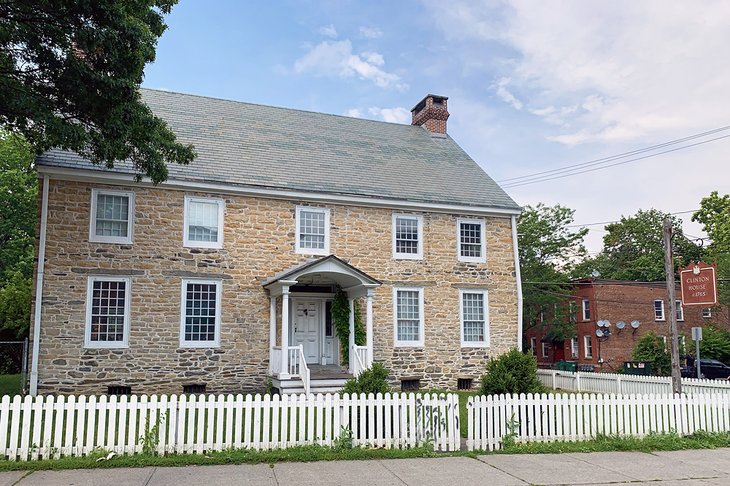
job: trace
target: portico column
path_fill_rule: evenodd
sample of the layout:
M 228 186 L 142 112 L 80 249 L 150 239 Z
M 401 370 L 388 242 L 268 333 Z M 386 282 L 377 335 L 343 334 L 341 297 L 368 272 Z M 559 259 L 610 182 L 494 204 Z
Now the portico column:
M 355 337 L 354 314 L 354 299 L 349 298 L 349 303 L 349 367 L 349 372 L 354 374 L 355 352 Z
M 366 302 L 366 335 L 367 357 L 366 367 L 371 367 L 373 362 L 373 296 L 374 292 L 373 289 L 367 289 Z
M 270 361 L 273 357 L 273 349 L 276 344 L 276 297 L 272 296 L 270 298 Z M 280 364 L 278 363 L 270 363 L 270 372 L 278 372 Z
M 282 313 L 281 326 L 282 330 L 281 341 L 282 355 L 281 363 L 280 378 L 285 379 L 291 378 L 288 372 L 289 366 L 289 353 L 288 349 L 289 345 L 289 285 L 282 285 Z

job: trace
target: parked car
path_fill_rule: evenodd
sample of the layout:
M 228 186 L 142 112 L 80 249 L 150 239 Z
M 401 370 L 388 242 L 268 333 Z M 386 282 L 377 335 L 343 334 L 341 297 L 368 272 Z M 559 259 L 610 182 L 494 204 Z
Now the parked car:
M 702 378 L 713 379 L 730 379 L 730 366 L 727 365 L 715 359 L 700 359 L 700 370 Z M 682 377 L 697 377 L 697 373 L 696 368 L 694 366 L 682 368 Z

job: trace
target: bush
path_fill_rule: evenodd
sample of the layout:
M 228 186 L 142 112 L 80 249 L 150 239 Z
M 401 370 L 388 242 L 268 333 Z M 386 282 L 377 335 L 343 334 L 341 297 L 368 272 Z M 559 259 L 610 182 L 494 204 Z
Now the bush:
M 485 395 L 531 393 L 540 393 L 545 389 L 537 377 L 537 361 L 532 355 L 524 354 L 516 349 L 512 350 L 490 361 L 487 366 L 486 373 L 481 380 L 481 393 Z
M 364 393 L 386 393 L 391 391 L 390 385 L 388 384 L 387 379 L 389 372 L 381 363 L 373 363 L 372 367 L 362 372 L 357 378 L 346 381 L 341 393 L 357 394 Z
M 726 330 L 712 326 L 703 327 L 703 338 L 700 342 L 700 357 L 704 359 L 716 359 L 725 363 L 730 363 L 730 333 Z M 694 348 L 691 353 L 694 354 Z
M 654 374 L 668 377 L 671 373 L 671 357 L 662 338 L 651 331 L 642 336 L 638 341 L 633 352 L 633 360 L 638 361 L 643 361 L 652 362 Z

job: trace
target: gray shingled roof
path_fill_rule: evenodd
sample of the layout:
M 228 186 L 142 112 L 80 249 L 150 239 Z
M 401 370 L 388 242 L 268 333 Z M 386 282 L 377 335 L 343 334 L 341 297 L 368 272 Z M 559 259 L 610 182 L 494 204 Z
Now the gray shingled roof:
M 381 122 L 162 91 L 142 89 L 143 99 L 156 115 L 166 120 L 180 140 L 196 147 L 198 157 L 190 166 L 169 165 L 169 179 L 225 183 L 236 185 L 394 199 L 417 202 L 453 204 L 515 210 L 519 207 L 450 137 L 434 136 L 421 127 Z M 38 166 L 55 166 L 132 173 L 131 164 L 118 163 L 113 170 L 94 165 L 75 154 L 53 149 L 37 158 Z

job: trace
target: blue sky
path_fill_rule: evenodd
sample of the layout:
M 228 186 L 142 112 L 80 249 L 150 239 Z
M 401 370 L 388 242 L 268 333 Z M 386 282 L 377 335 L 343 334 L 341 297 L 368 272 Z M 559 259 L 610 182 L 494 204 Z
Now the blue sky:
M 410 110 L 427 92 L 449 96 L 449 134 L 497 181 L 635 150 L 730 124 L 730 65 L 724 57 L 730 42 L 730 3 L 721 1 L 563 1 L 559 2 L 478 0 L 324 1 L 215 1 L 181 0 L 167 19 L 168 29 L 159 42 L 156 62 L 147 68 L 144 86 L 229 99 L 409 124 Z M 567 178 L 506 189 L 519 204 L 560 203 L 576 210 L 576 223 L 607 222 L 651 207 L 670 212 L 697 209 L 700 199 L 713 191 L 730 192 L 729 139 Z M 592 251 L 599 250 L 603 227 L 593 226 L 587 242 Z M 697 225 L 686 224 L 686 232 L 700 235 Z

